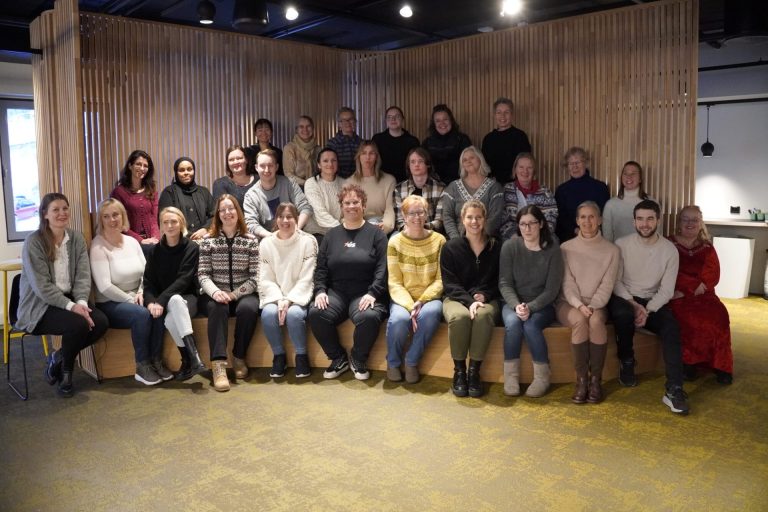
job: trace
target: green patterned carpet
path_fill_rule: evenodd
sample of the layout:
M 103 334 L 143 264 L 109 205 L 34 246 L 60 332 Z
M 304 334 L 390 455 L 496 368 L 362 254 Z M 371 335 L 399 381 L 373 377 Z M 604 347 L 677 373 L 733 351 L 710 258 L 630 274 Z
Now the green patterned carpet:
M 736 365 L 734 385 L 722 388 L 711 374 L 687 385 L 693 412 L 687 418 L 674 415 L 661 403 L 663 375 L 643 375 L 639 387 L 628 389 L 609 381 L 604 404 L 577 406 L 570 403 L 571 385 L 556 386 L 544 399 L 503 398 L 501 385 L 494 385 L 483 399 L 458 399 L 450 395 L 448 379 L 427 378 L 417 386 L 394 386 L 376 371 L 369 382 L 356 382 L 348 373 L 338 381 L 323 381 L 319 370 L 310 381 L 297 384 L 293 377 L 273 383 L 263 368 L 225 394 L 215 393 L 204 378 L 149 389 L 128 378 L 98 384 L 81 372 L 76 373 L 76 397 L 63 401 L 42 381 L 42 351 L 38 342 L 29 343 L 32 398 L 25 404 L 8 389 L 0 390 L 0 511 L 120 511 L 311 510 L 328 511 L 589 510 L 640 511 L 768 510 L 768 353 L 768 301 L 754 298 L 726 302 L 731 315 Z

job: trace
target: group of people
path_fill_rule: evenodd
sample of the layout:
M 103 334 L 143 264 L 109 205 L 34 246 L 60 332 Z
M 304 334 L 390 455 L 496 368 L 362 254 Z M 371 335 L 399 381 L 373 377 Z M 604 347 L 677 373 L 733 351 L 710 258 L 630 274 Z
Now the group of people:
M 622 385 L 636 386 L 632 341 L 636 327 L 645 327 L 661 337 L 667 378 L 663 401 L 676 414 L 689 412 L 682 380 L 695 378 L 698 367 L 714 369 L 719 383 L 733 381 L 728 313 L 713 292 L 720 269 L 698 207 L 688 206 L 679 213 L 677 231 L 668 240 L 659 235 L 660 206 L 644 193 L 642 167 L 632 160 L 623 166 L 618 196 L 610 199 L 607 185 L 589 176 L 587 152 L 578 146 L 567 150 L 562 163 L 571 177 L 553 193 L 536 179 L 536 164 L 526 134 L 512 125 L 512 102 L 502 97 L 494 106 L 497 128 L 484 138 L 482 151 L 472 146 L 445 105 L 435 106 L 429 136 L 422 145 L 403 128 L 403 112 L 396 106 L 386 110 L 387 130 L 367 142 L 356 135 L 354 110 L 339 109 L 339 133 L 322 148 L 314 143 L 314 124 L 307 115 L 299 118 L 294 139 L 281 152 L 271 144 L 272 124 L 263 118 L 256 122 L 257 146 L 233 145 L 225 153 L 225 175 L 214 181 L 212 192 L 195 182 L 195 162 L 186 156 L 173 163 L 174 182 L 158 194 L 151 157 L 140 149 L 130 154 L 114 192 L 98 206 L 97 234 L 88 253 L 83 235 L 69 228 L 69 206 L 66 196 L 47 193 L 40 205 L 40 228 L 25 240 L 18 327 L 34 333 L 63 334 L 62 347 L 50 356 L 45 377 L 64 396 L 72 395 L 72 366 L 78 351 L 100 338 L 108 326 L 131 329 L 138 381 L 151 386 L 173 378 L 185 380 L 207 369 L 199 356 L 190 319 L 199 313 L 207 316 L 213 388 L 228 391 L 228 317 L 236 317 L 231 361 L 236 380 L 249 375 L 246 356 L 259 316 L 274 357 L 270 377 L 281 378 L 292 364 L 297 379 L 311 375 L 307 349 L 307 323 L 330 361 L 323 377 L 332 379 L 351 369 L 356 379 L 369 379 L 367 361 L 382 324 L 386 319 L 387 379 L 418 383 L 420 360 L 442 318 L 447 324 L 454 371 L 451 389 L 456 396 L 482 396 L 481 366 L 495 326 L 504 323 L 504 394 L 520 395 L 520 356 L 524 339 L 533 359 L 533 381 L 524 392 L 529 397 L 543 397 L 550 385 L 550 368 L 544 330 L 556 320 L 570 328 L 576 380 L 573 403 L 602 402 L 602 374 L 608 343 L 606 320 L 614 321 Z M 165 328 L 179 348 L 182 364 L 175 374 L 166 369 L 161 352 Z M 351 354 L 341 345 L 337 326 L 348 318 L 354 325 Z M 295 349 L 295 361 L 287 361 L 283 326 Z M 93 281 L 95 305 L 88 302 Z

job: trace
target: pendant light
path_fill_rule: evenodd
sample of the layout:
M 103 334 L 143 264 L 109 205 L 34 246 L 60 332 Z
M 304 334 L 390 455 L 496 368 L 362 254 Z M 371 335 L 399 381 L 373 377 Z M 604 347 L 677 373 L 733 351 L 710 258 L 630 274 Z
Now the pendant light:
M 707 136 L 706 143 L 702 144 L 701 149 L 704 158 L 712 157 L 714 150 L 714 146 L 709 140 L 709 113 L 711 105 L 707 105 Z

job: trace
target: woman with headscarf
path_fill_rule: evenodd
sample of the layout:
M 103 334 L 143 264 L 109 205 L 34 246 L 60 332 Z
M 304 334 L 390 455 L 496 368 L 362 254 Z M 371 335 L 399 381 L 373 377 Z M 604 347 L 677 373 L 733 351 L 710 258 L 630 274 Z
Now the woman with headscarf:
M 190 240 L 196 240 L 203 238 L 209 228 L 214 215 L 214 198 L 206 187 L 196 184 L 195 178 L 196 168 L 194 161 L 190 158 L 185 156 L 178 159 L 173 163 L 174 181 L 162 191 L 159 200 L 159 207 L 161 211 L 165 208 L 171 206 L 178 208 L 185 216 Z

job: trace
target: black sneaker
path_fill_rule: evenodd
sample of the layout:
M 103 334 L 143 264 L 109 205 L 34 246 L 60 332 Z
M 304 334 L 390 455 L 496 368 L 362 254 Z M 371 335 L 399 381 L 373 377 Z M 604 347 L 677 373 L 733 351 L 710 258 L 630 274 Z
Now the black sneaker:
M 309 363 L 308 354 L 296 354 L 295 361 L 295 374 L 296 378 L 303 378 L 311 376 L 311 368 Z
M 323 375 L 324 379 L 333 379 L 338 377 L 342 374 L 349 369 L 349 362 L 346 354 L 345 354 L 333 360 L 330 365 L 325 371 Z
M 286 361 L 286 354 L 278 354 L 273 357 L 273 361 L 272 368 L 269 374 L 270 378 L 282 378 L 285 374 L 287 364 Z
M 620 367 L 619 382 L 626 387 L 633 387 L 637 386 L 637 380 L 634 371 L 635 366 L 636 362 L 635 359 L 630 359 L 632 360 L 620 361 Z
M 350 365 L 353 371 L 354 375 L 357 380 L 367 380 L 370 378 L 370 374 L 366 367 L 366 363 L 358 361 L 353 358 L 350 358 Z
M 680 386 L 674 386 L 665 392 L 662 402 L 669 407 L 672 412 L 683 415 L 687 415 L 689 413 L 688 396 Z

